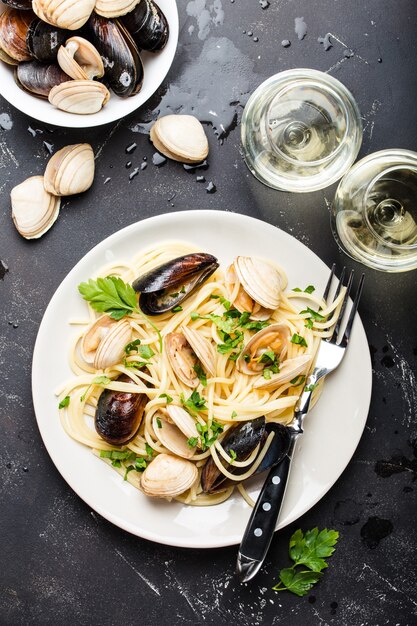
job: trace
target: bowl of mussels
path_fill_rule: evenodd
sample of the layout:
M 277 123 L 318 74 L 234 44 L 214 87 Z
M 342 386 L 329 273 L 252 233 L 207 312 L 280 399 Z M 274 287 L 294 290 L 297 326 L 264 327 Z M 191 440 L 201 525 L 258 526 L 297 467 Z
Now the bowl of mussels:
M 60 0 L 1 0 L 0 5 L 0 94 L 16 108 L 42 122 L 65 127 L 90 127 L 105 124 L 124 117 L 142 105 L 157 89 L 165 77 L 173 61 L 178 40 L 178 12 L 174 0 Z

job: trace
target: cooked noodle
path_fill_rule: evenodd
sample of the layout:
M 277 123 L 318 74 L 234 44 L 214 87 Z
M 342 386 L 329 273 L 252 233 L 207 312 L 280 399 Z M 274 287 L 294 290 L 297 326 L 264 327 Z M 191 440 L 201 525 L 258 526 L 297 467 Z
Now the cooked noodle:
M 153 419 L 167 404 L 167 396 L 172 397 L 172 404 L 181 406 L 181 397 L 188 398 L 192 390 L 177 378 L 170 365 L 165 349 L 160 353 L 157 333 L 144 317 L 135 313 L 126 318 L 132 327 L 132 341 L 140 338 L 141 346 L 150 346 L 155 354 L 148 360 L 146 369 L 135 369 L 126 365 L 143 360 L 135 353 L 126 356 L 125 361 L 104 370 L 96 370 L 81 359 L 80 342 L 87 325 L 96 319 L 97 315 L 89 306 L 89 318 L 72 320 L 72 324 L 79 326 L 80 330 L 70 350 L 69 360 L 74 376 L 57 391 L 60 400 L 70 395 L 70 404 L 60 411 L 62 425 L 69 436 L 89 447 L 99 456 L 102 450 L 129 450 L 141 457 L 148 459 L 149 446 L 154 450 L 153 455 L 169 452 L 158 439 L 153 427 Z M 199 423 L 207 426 L 212 437 L 211 426 L 214 420 L 225 429 L 216 442 L 203 452 L 197 449 L 191 460 L 198 466 L 198 480 L 189 490 L 175 499 L 181 502 L 198 506 L 220 503 L 229 497 L 234 489 L 233 483 L 215 496 L 202 493 L 200 482 L 201 469 L 210 455 L 220 472 L 232 482 L 238 479 L 225 468 L 221 460 L 239 467 L 244 480 L 253 474 L 265 455 L 273 437 L 272 432 L 260 452 L 258 448 L 244 461 L 234 461 L 221 445 L 224 434 L 236 424 L 262 416 L 269 422 L 290 423 L 302 386 L 288 382 L 271 391 L 253 389 L 253 383 L 263 375 L 249 376 L 238 371 L 228 354 L 216 353 L 216 377 L 207 377 L 207 387 L 198 386 L 199 394 L 205 398 L 206 408 L 194 416 Z M 291 336 L 295 333 L 305 338 L 307 348 L 289 342 L 287 359 L 308 353 L 314 359 L 321 338 L 331 335 L 329 329 L 336 319 L 343 296 L 343 291 L 330 307 L 315 293 L 300 293 L 285 290 L 288 282 L 284 270 L 276 265 L 281 277 L 283 291 L 279 308 L 273 313 L 269 323 L 281 323 L 287 326 Z M 190 314 L 195 311 L 201 316 L 212 314 L 222 316 L 226 310 L 218 296 L 234 303 L 240 283 L 235 283 L 233 293 L 227 293 L 223 268 L 219 268 L 199 289 L 181 303 L 183 310 L 176 313 L 170 312 L 151 318 L 163 337 L 183 326 L 198 330 L 203 336 L 217 344 L 222 343 L 215 324 L 209 319 L 191 319 Z M 115 447 L 105 442 L 94 430 L 94 415 L 98 399 L 104 388 L 111 390 L 147 394 L 148 400 L 139 432 L 128 445 Z M 129 284 L 138 276 L 176 257 L 196 251 L 192 246 L 177 242 L 169 242 L 147 249 L 129 263 L 121 263 L 105 266 L 97 276 L 117 275 Z M 300 314 L 299 310 L 305 308 L 306 302 L 319 311 L 327 321 L 314 321 L 313 328 L 307 328 L 304 323 L 309 314 Z M 125 464 L 112 464 L 135 487 L 140 487 L 140 475 L 135 471 L 126 472 Z M 99 375 L 106 375 L 112 382 L 103 385 L 91 383 Z M 249 505 L 254 503 L 241 484 L 237 487 Z M 256 331 L 244 329 L 243 346 Z M 129 376 L 132 383 L 121 382 L 116 379 L 122 374 Z M 304 304 L 300 308 L 300 296 Z

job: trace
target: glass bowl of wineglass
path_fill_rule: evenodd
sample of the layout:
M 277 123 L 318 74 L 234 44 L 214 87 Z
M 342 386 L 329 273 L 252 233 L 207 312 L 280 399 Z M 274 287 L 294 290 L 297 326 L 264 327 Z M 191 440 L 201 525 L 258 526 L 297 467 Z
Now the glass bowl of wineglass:
M 293 69 L 274 75 L 259 86 L 249 98 L 242 117 L 241 136 L 244 159 L 251 172 L 263 183 L 276 189 L 294 192 L 310 192 L 326 187 L 340 179 L 356 159 L 362 140 L 362 126 L 359 109 L 352 95 L 342 83 L 325 73 L 309 69 Z
M 366 265 L 375 269 L 391 272 L 405 271 L 417 268 L 417 153 L 408 150 L 390 149 L 371 154 L 354 165 L 339 184 L 332 207 L 332 227 L 337 242 L 348 255 Z

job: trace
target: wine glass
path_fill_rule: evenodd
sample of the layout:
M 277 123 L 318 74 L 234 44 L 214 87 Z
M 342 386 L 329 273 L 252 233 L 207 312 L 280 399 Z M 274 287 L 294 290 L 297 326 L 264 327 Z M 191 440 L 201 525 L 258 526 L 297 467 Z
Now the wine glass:
M 377 152 L 366 157 L 354 165 L 339 184 L 332 207 L 332 227 L 337 242 L 348 255 L 366 265 L 375 269 L 396 272 L 405 271 L 417 268 L 417 153 L 407 150 L 391 149 Z
M 362 126 L 359 110 L 352 95 L 342 83 L 325 73 L 309 69 L 295 69 L 282 72 L 273 76 L 260 85 L 250 97 L 244 110 L 241 127 L 241 137 L 245 162 L 251 171 L 260 181 L 273 188 L 295 192 L 310 192 L 326 187 L 341 178 L 357 157 L 362 141 Z

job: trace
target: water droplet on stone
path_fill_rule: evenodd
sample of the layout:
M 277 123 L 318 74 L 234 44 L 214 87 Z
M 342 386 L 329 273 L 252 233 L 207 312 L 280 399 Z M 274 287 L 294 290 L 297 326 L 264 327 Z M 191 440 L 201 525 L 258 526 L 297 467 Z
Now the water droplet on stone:
M 153 154 L 152 158 L 152 162 L 155 166 L 159 167 L 166 163 L 167 159 L 167 158 L 157 152 Z
M 43 141 L 43 145 L 46 152 L 50 155 L 54 154 L 53 153 L 54 147 L 54 145 L 46 141 Z
M 297 35 L 299 40 L 303 40 L 307 33 L 307 26 L 304 20 L 304 17 L 296 17 L 295 20 L 295 32 Z
M 253 32 L 252 31 L 248 31 L 247 35 L 249 36 L 247 37 L 252 37 L 253 36 Z
M 145 170 L 146 169 L 148 164 L 146 162 L 142 162 L 144 163 L 141 163 L 140 169 L 143 170 Z
M 130 181 L 134 179 L 138 174 L 140 170 L 138 169 L 140 168 L 135 168 L 129 175 L 129 179 Z
M 104 184 L 108 184 L 111 180 L 111 177 L 107 177 L 104 181 L 103 185 Z
M 17 329 L 18 328 L 18 324 L 17 323 L 13 323 L 13 325 L 12 325 L 14 329 Z
M 138 145 L 134 142 L 127 146 L 125 150 L 126 154 L 130 154 L 134 152 L 136 150 L 137 146 Z
M 202 176 L 197 176 L 196 178 L 196 182 L 197 182 L 201 183 L 206 182 L 206 178 L 205 177 L 201 175 Z
M 259 3 L 262 9 L 267 9 L 270 5 L 270 4 L 268 0 L 259 0 Z
M 290 46 L 291 44 L 291 42 L 287 39 L 283 39 L 281 43 L 282 47 L 286 48 Z
M 9 269 L 6 263 L 2 260 L 0 260 L 0 280 L 3 280 L 5 276 L 5 275 L 9 270 Z
M 323 37 L 318 37 L 318 42 L 323 45 L 324 50 L 327 51 L 331 48 L 333 47 L 333 45 L 330 38 L 330 33 L 328 33 Z
M 259 40 L 259 38 L 255 36 L 253 39 L 254 42 L 258 42 Z
M 382 63 L 382 58 L 379 58 L 377 59 L 378 63 Z
M 126 166 L 125 164 L 126 169 L 129 169 L 132 165 L 132 161 L 130 161 L 126 162 Z
M 217 188 L 216 187 L 212 181 L 210 181 L 207 186 L 206 189 L 207 193 L 211 193 L 211 194 L 216 192 Z

